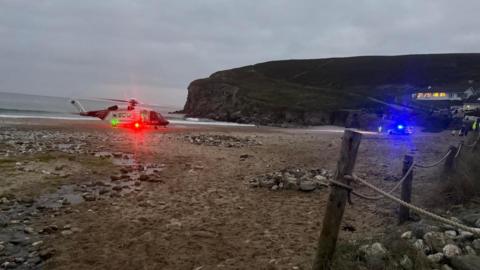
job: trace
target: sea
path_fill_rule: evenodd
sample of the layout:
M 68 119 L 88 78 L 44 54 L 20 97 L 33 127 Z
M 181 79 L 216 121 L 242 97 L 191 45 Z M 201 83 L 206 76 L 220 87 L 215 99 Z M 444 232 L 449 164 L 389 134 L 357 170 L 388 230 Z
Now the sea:
M 35 118 L 58 119 L 81 120 L 99 120 L 91 117 L 86 117 L 78 115 L 78 111 L 70 104 L 71 98 L 48 96 L 14 93 L 0 92 L 0 118 Z M 79 98 L 78 101 L 84 106 L 86 110 L 97 110 L 104 109 L 117 103 L 109 101 L 86 99 Z M 181 109 L 170 106 L 163 106 L 149 105 L 148 107 L 154 109 L 166 117 L 168 113 Z
M 101 121 L 97 118 L 80 116 L 75 107 L 70 104 L 71 98 L 25 94 L 0 92 L 0 118 L 30 118 L 70 120 L 84 120 Z M 171 113 L 182 109 L 174 106 L 145 105 L 150 108 L 160 113 L 173 124 L 220 126 L 255 126 L 250 124 L 244 124 L 214 121 L 209 119 L 197 118 L 185 118 L 183 114 Z M 101 110 L 117 104 L 119 102 L 107 101 L 94 99 L 74 98 L 79 101 L 86 110 Z

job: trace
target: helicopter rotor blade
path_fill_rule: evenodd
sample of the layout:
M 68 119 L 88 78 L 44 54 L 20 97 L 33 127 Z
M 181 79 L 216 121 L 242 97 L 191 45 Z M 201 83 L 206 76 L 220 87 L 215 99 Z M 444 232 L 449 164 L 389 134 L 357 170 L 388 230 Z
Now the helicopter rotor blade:
M 95 99 L 108 101 L 117 102 L 121 102 L 128 103 L 131 101 L 121 99 L 117 99 L 105 98 L 96 98 Z

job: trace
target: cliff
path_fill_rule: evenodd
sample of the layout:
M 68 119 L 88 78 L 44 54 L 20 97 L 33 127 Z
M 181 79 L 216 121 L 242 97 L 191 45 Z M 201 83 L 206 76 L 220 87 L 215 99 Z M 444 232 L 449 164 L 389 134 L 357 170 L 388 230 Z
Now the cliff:
M 480 54 L 433 54 L 431 55 L 373 56 L 303 60 L 289 60 L 268 62 L 217 72 L 206 78 L 193 81 L 188 88 L 188 96 L 183 112 L 190 116 L 211 118 L 217 120 L 265 124 L 282 124 L 315 125 L 331 123 L 334 112 L 366 108 L 373 110 L 380 105 L 370 101 L 365 97 L 372 97 L 390 102 L 396 97 L 408 95 L 417 90 L 431 86 L 455 90 L 477 85 L 480 80 Z

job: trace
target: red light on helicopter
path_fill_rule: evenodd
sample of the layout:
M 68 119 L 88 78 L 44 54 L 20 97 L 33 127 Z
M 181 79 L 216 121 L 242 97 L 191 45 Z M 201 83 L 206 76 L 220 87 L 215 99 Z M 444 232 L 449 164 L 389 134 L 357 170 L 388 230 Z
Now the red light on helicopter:
M 134 127 L 138 129 L 139 127 L 140 129 L 140 125 L 137 121 L 134 125 Z

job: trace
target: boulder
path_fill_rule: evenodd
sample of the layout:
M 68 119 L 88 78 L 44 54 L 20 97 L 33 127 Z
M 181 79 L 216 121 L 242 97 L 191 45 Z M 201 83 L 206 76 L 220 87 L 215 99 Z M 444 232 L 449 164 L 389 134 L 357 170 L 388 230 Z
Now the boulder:
M 428 254 L 431 250 L 429 246 L 425 244 L 425 243 L 422 239 L 418 239 L 413 243 L 413 247 L 419 251 L 425 253 L 423 254 Z
M 438 253 L 432 254 L 427 256 L 427 259 L 431 262 L 435 264 L 437 264 L 441 262 L 444 258 L 445 257 L 443 253 L 439 252 Z
M 445 256 L 445 257 L 450 259 L 451 258 L 461 255 L 461 249 L 457 246 L 453 244 L 448 244 L 443 248 L 443 252 Z
M 476 251 L 470 246 L 466 245 L 468 246 L 465 246 L 465 248 L 466 254 L 471 255 L 477 255 Z
M 414 269 L 414 265 L 411 259 L 406 255 L 404 255 L 400 261 L 400 264 L 404 270 L 410 270 Z
M 383 269 L 385 264 L 385 262 L 384 261 L 388 253 L 388 252 L 385 248 L 381 243 L 375 242 L 377 243 L 375 243 L 371 245 L 364 245 L 359 248 L 359 253 L 361 258 L 366 262 L 369 267 L 369 269 Z
M 451 260 L 451 265 L 457 270 L 476 270 L 480 269 L 480 258 L 479 256 L 471 255 L 467 255 L 463 256 L 453 257 Z
M 474 238 L 474 234 L 470 232 L 461 230 L 459 236 L 457 237 L 461 240 L 466 241 L 464 240 L 469 240 Z
M 422 221 L 414 223 L 411 226 L 411 230 L 413 234 L 416 238 L 422 238 L 427 232 L 438 231 L 439 231 L 439 228 L 438 227 L 427 224 L 422 220 Z
M 480 250 L 480 239 L 476 239 L 472 242 L 473 248 L 474 248 L 478 250 Z
M 295 177 L 288 176 L 283 179 L 284 187 L 286 189 L 296 190 L 298 189 L 298 185 L 297 180 Z
M 423 238 L 425 242 L 433 251 L 437 252 L 441 252 L 444 246 L 451 243 L 453 244 L 453 241 L 447 238 L 445 234 L 441 232 L 427 232 L 423 237 Z
M 316 184 L 314 181 L 310 180 L 307 180 L 303 179 L 300 181 L 299 190 L 307 192 L 313 191 L 315 190 L 317 185 Z

